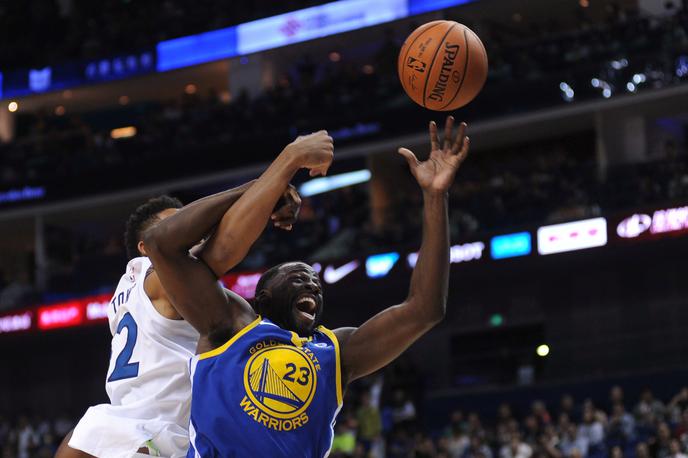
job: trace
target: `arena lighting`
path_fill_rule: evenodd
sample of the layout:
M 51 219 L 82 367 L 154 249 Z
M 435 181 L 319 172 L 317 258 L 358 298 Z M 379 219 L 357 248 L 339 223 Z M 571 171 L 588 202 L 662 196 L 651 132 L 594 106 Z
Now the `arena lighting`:
M 30 329 L 32 326 L 32 317 L 33 315 L 31 311 L 24 311 L 26 312 L 17 313 L 0 317 L 0 334 L 22 331 Z
M 562 93 L 562 95 L 565 101 L 570 102 L 574 100 L 575 93 L 573 89 L 569 84 L 565 82 L 561 82 L 559 86 L 560 89 Z
M 628 66 L 629 65 L 629 61 L 624 58 L 619 60 L 614 60 L 610 62 L 611 67 L 616 70 L 620 70 Z
M 688 75 L 688 56 L 683 55 L 678 58 L 676 62 L 676 76 L 681 77 Z
M 580 250 L 589 248 L 605 246 L 607 243 L 607 222 L 605 218 L 600 217 L 567 223 L 551 225 L 541 227 L 537 230 L 538 250 L 539 254 L 545 255 Z
M 468 243 L 455 245 L 450 248 L 450 263 L 454 264 L 481 259 L 485 246 L 484 242 L 472 242 Z M 407 255 L 407 263 L 410 268 L 415 268 L 418 256 L 418 252 L 414 252 Z
M 129 138 L 134 136 L 138 133 L 136 127 L 132 126 L 125 126 L 127 127 L 116 128 L 112 130 L 110 134 L 112 139 L 116 139 Z
M 638 73 L 633 75 L 632 80 L 636 85 L 639 84 L 643 83 L 647 81 L 647 78 L 645 74 L 641 73 Z
M 12 112 L 16 112 L 18 109 L 18 103 L 14 101 L 10 101 L 7 107 L 8 111 Z
M 504 322 L 504 318 L 502 314 L 497 313 L 490 316 L 489 322 L 492 327 L 497 327 L 501 326 Z
M 632 82 L 628 82 L 626 85 L 627 91 L 630 92 L 634 93 L 637 89 L 636 85 Z
M 387 253 L 370 256 L 366 259 L 366 273 L 369 278 L 380 278 L 386 276 L 391 270 L 399 259 L 399 254 L 394 252 Z
M 369 181 L 371 177 L 371 172 L 366 169 L 362 170 L 335 175 L 317 178 L 310 180 L 302 184 L 299 188 L 299 192 L 302 196 L 307 197 L 327 192 L 333 190 Z
M 334 284 L 341 280 L 357 269 L 360 265 L 359 261 L 355 260 L 335 268 L 334 266 L 330 265 L 327 266 L 324 271 L 323 276 L 324 281 L 329 284 Z
M 491 255 L 493 259 L 502 259 L 529 255 L 532 250 L 531 234 L 528 232 L 521 232 L 517 233 L 502 235 L 494 237 L 490 240 L 491 251 Z
M 546 344 L 540 344 L 536 349 L 536 354 L 541 357 L 545 357 L 549 355 L 550 351 L 550 347 Z

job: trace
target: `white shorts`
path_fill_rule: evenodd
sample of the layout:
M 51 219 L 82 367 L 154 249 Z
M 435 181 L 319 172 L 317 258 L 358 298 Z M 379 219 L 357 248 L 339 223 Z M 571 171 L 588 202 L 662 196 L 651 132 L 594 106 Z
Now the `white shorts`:
M 177 424 L 146 419 L 134 418 L 126 414 L 132 413 L 127 408 L 108 404 L 101 404 L 88 409 L 75 428 L 69 443 L 70 447 L 87 453 L 100 458 L 130 458 L 136 456 L 147 456 L 136 454 L 141 447 L 148 447 L 151 456 L 159 456 L 171 458 L 180 458 L 185 457 L 189 447 L 188 431 Z

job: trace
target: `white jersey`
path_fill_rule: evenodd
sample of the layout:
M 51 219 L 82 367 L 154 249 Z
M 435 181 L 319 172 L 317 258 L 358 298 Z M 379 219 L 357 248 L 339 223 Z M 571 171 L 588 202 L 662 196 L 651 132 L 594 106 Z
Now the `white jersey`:
M 106 389 L 111 403 L 91 407 L 76 427 L 69 443 L 70 446 L 101 458 L 130 457 L 141 447 L 148 447 L 152 454 L 170 457 L 185 457 L 189 444 L 188 429 L 191 395 L 189 360 L 195 354 L 199 334 L 187 321 L 167 319 L 158 313 L 144 290 L 144 281 L 151 264 L 147 257 L 138 257 L 129 262 L 108 308 L 108 320 L 113 337 L 109 368 L 106 377 Z

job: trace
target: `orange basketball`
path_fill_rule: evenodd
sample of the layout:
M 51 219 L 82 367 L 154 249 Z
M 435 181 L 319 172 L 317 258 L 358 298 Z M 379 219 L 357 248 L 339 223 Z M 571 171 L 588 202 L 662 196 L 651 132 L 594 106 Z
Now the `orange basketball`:
M 477 96 L 486 81 L 488 66 L 488 59 L 484 46 L 476 34 L 467 27 L 454 21 L 438 20 L 421 25 L 407 38 L 401 49 L 398 61 L 398 71 L 402 86 L 411 99 L 420 105 L 431 110 L 442 111 L 454 110 L 467 104 Z

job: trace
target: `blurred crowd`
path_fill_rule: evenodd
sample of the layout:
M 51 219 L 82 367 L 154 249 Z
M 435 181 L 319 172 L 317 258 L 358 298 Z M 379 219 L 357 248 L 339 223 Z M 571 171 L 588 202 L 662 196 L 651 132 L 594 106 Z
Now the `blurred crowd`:
M 333 458 L 592 458 L 685 458 L 688 450 L 688 388 L 683 389 L 666 403 L 655 397 L 650 389 L 645 389 L 637 400 L 626 399 L 620 386 L 612 387 L 607 402 L 595 403 L 590 398 L 577 403 L 570 394 L 564 394 L 558 407 L 550 408 L 541 400 L 532 400 L 530 411 L 518 412 L 508 404 L 502 404 L 495 415 L 482 415 L 476 412 L 453 411 L 446 426 L 442 430 L 430 431 L 424 426 L 423 416 L 408 393 L 402 390 L 396 391 L 390 399 L 379 402 L 370 393 L 375 393 L 374 385 L 372 390 L 364 392 L 341 413 L 338 419 L 332 454 Z
M 415 131 L 426 122 L 426 115 L 402 93 L 396 74 L 396 58 L 404 34 L 381 28 L 379 38 L 363 46 L 334 50 L 328 56 L 305 55 L 275 75 L 275 85 L 252 99 L 245 93 L 219 93 L 192 88 L 179 99 L 161 103 L 131 103 L 124 107 L 93 113 L 35 113 L 19 116 L 16 140 L 0 147 L 0 189 L 29 185 L 48 185 L 48 196 L 75 194 L 91 189 L 101 192 L 158 180 L 184 176 L 266 160 L 296 135 L 325 128 L 333 132 L 365 126 L 361 137 L 388 137 Z M 640 16 L 632 10 L 622 10 L 610 1 L 607 19 L 593 22 L 582 12 L 575 27 L 551 21 L 524 26 L 471 24 L 485 41 L 491 61 L 487 84 L 477 101 L 462 110 L 462 115 L 474 120 L 531 110 L 557 104 L 624 93 L 630 92 L 676 84 L 688 78 L 688 10 L 680 10 L 662 19 Z M 138 130 L 133 138 L 112 139 L 111 129 L 132 124 Z M 184 169 L 170 165 L 187 158 L 190 150 L 198 160 L 186 163 Z M 226 153 L 251 147 L 258 151 L 251 155 L 230 155 Z M 347 141 L 346 134 L 336 139 L 340 145 Z M 138 170 L 158 170 L 153 176 Z M 568 85 L 566 91 L 560 88 L 562 81 Z
M 621 386 L 612 386 L 607 400 L 577 399 L 563 392 L 558 405 L 549 406 L 542 400 L 530 398 L 530 408 L 520 412 L 509 403 L 502 403 L 494 414 L 453 409 L 443 427 L 434 427 L 427 421 L 436 414 L 422 407 L 425 393 L 413 367 L 402 361 L 373 376 L 354 383 L 346 393 L 343 410 L 337 416 L 331 458 L 630 458 L 686 458 L 688 450 L 688 387 L 664 401 L 656 396 L 650 388 L 645 388 L 637 399 L 627 399 Z M 42 416 L 23 415 L 10 419 L 0 417 L 0 450 L 2 458 L 32 458 L 51 457 L 64 436 L 71 430 L 76 421 L 64 414 L 50 420 Z

